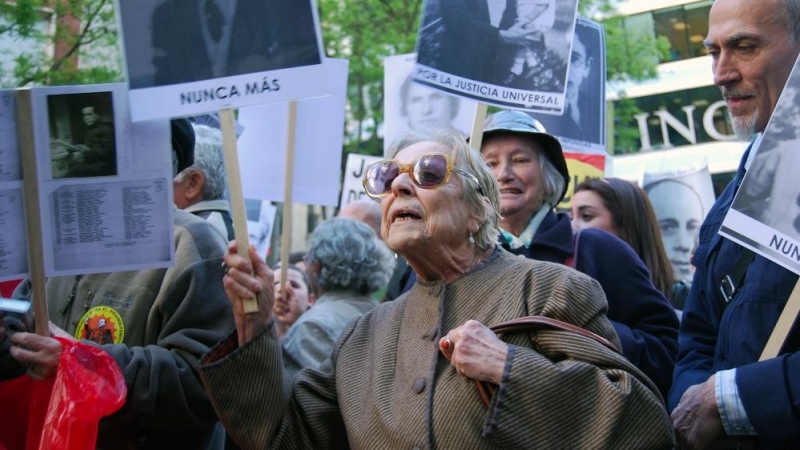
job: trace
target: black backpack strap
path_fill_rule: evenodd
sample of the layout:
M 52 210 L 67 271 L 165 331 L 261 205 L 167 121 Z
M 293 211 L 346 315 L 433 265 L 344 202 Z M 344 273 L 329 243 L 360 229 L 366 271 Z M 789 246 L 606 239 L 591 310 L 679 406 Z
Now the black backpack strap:
M 728 274 L 722 277 L 719 284 L 719 291 L 723 302 L 723 306 L 727 306 L 734 297 L 744 279 L 745 274 L 749 266 L 755 258 L 755 253 L 750 249 L 742 247 L 742 251 L 740 253 L 730 274 Z

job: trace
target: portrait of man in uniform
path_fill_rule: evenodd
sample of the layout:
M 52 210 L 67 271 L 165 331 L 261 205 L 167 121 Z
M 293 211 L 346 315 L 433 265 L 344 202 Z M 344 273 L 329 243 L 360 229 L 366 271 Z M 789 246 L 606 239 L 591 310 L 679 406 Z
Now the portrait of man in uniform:
M 112 98 L 111 92 L 56 95 L 48 96 L 48 114 L 50 134 L 51 168 L 53 178 L 95 177 L 117 175 L 117 157 Z

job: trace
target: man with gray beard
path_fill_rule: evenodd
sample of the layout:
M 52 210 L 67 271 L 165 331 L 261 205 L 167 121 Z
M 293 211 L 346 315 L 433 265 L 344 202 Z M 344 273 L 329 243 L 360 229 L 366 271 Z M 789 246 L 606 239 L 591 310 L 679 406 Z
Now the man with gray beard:
M 759 357 L 798 278 L 795 274 L 717 234 L 749 165 L 752 143 L 743 157 L 737 174 L 710 211 L 700 231 L 699 244 L 692 261 L 697 268 L 684 311 L 679 340 L 679 353 L 668 401 L 680 448 L 791 448 L 800 436 L 800 417 L 796 405 L 800 404 L 800 329 L 792 330 L 779 357 L 758 363 Z M 725 99 L 738 138 L 751 140 L 765 130 L 800 50 L 800 0 L 715 0 L 709 14 L 709 30 L 705 43 L 711 57 L 714 79 Z

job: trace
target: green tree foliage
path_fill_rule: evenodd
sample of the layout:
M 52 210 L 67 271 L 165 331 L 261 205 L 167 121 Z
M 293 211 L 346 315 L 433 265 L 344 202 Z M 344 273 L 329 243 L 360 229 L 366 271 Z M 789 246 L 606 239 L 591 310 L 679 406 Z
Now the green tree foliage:
M 620 17 L 614 17 L 603 21 L 606 41 L 607 75 L 607 81 L 639 81 L 657 77 L 656 69 L 659 62 L 667 56 L 670 49 L 670 42 L 664 36 L 655 36 L 651 33 L 626 29 L 624 19 Z M 630 124 L 635 123 L 634 116 L 642 112 L 632 100 L 626 98 L 625 92 L 621 91 L 615 94 L 620 98 L 615 107 L 608 105 L 609 116 L 613 115 L 613 139 L 610 143 L 615 154 L 636 152 L 639 147 L 639 130 Z
M 0 2 L 0 39 L 37 42 L 40 51 L 26 52 L 16 57 L 12 73 L 0 74 L 6 86 L 78 84 L 120 81 L 118 38 L 112 0 L 18 0 Z M 324 45 L 328 56 L 348 59 L 350 65 L 346 135 L 346 153 L 382 154 L 383 143 L 378 131 L 383 122 L 383 59 L 388 56 L 414 52 L 424 0 L 318 0 Z M 662 38 L 656 38 L 651 35 L 632 36 L 624 31 L 622 19 L 613 18 L 603 21 L 606 33 L 608 80 L 638 80 L 654 77 L 657 62 L 668 49 L 668 43 Z M 579 12 L 587 18 L 611 17 L 614 13 L 613 0 L 579 0 Z M 616 111 L 615 122 L 621 124 L 638 112 L 635 106 Z M 62 25 L 62 19 L 74 16 L 80 23 L 77 33 Z M 90 49 L 108 49 L 109 57 L 92 55 Z M 52 49 L 57 41 L 65 49 L 55 58 Z M 74 54 L 82 61 L 93 60 L 88 66 L 82 62 L 79 67 L 74 67 Z M 50 21 L 50 26 L 42 27 L 42 21 Z M 623 137 L 631 133 L 622 132 Z
M 112 0 L 18 0 L 0 2 L 0 39 L 19 43 L 35 50 L 15 56 L 12 73 L 1 73 L 5 87 L 36 85 L 84 84 L 118 81 L 122 78 L 117 47 L 118 38 Z M 89 67 L 82 66 L 76 67 L 75 60 L 93 60 Z M 87 48 L 96 49 L 104 53 L 92 59 Z M 79 25 L 75 28 L 66 25 L 73 19 Z M 52 51 L 57 45 L 60 51 Z
M 670 43 L 665 37 L 661 36 L 656 37 L 650 33 L 625 29 L 623 18 L 616 17 L 603 21 L 605 32 L 607 53 L 608 81 L 621 80 L 642 80 L 656 77 L 656 68 L 660 60 L 667 56 L 670 48 Z
M 320 18 L 326 51 L 329 57 L 349 59 L 349 68 L 346 152 L 380 155 L 383 149 L 382 139 L 378 135 L 378 127 L 383 121 L 383 59 L 388 56 L 414 52 L 423 0 L 319 0 Z

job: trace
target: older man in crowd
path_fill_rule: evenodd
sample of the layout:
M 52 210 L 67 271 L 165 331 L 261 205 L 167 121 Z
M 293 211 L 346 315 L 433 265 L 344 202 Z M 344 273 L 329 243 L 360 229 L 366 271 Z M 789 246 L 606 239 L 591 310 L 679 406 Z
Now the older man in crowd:
M 173 180 L 173 192 L 175 205 L 179 208 L 183 209 L 206 220 L 222 233 L 226 240 L 234 240 L 233 224 L 229 204 L 225 197 L 227 182 L 221 133 L 218 129 L 203 125 L 192 124 L 195 134 L 194 163 L 177 174 Z
M 753 155 L 752 143 L 742 158 L 738 172 L 709 213 L 701 229 L 699 244 L 692 261 L 697 268 L 684 312 L 673 386 L 669 396 L 673 422 L 682 448 L 792 448 L 800 437 L 800 336 L 794 329 L 778 357 L 763 361 L 759 357 L 798 279 L 797 275 L 717 234 Z M 708 35 L 705 42 L 711 56 L 714 79 L 726 101 L 736 134 L 742 139 L 751 139 L 765 130 L 800 50 L 800 0 L 716 0 L 710 10 Z

